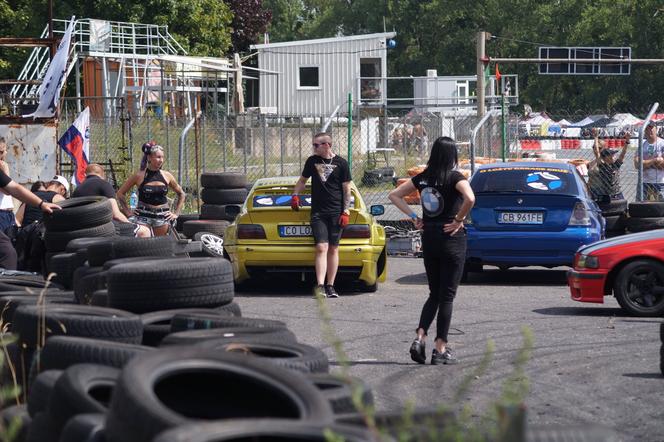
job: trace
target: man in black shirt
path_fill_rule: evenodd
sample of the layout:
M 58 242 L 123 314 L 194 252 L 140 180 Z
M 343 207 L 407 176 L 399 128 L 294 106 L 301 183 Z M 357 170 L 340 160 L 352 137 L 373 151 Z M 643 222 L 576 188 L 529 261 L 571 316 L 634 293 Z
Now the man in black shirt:
M 9 176 L 0 170 L 0 188 L 4 189 L 8 194 L 19 200 L 27 205 L 38 207 L 43 213 L 51 213 L 55 210 L 59 210 L 61 206 L 48 202 L 44 201 L 34 194 L 29 191 L 19 184 L 11 180 Z M 16 251 L 12 245 L 10 239 L 4 233 L 0 232 L 0 268 L 11 270 L 15 270 L 17 265 L 17 255 Z
M 295 210 L 299 210 L 299 193 L 303 191 L 307 180 L 311 177 L 312 183 L 311 226 L 316 246 L 315 267 L 317 284 L 314 290 L 314 297 L 338 297 L 334 284 L 339 262 L 338 249 L 342 230 L 349 222 L 350 213 L 351 181 L 350 170 L 346 160 L 333 153 L 332 148 L 332 139 L 328 133 L 319 133 L 314 136 L 313 140 L 314 154 L 307 159 L 303 168 L 302 174 L 295 186 L 291 206 Z
M 75 190 L 72 195 L 73 197 L 96 196 L 102 196 L 109 199 L 112 207 L 114 221 L 122 223 L 128 223 L 130 222 L 120 209 L 115 198 L 116 193 L 112 186 L 106 179 L 105 172 L 100 164 L 92 163 L 87 166 L 85 171 L 86 175 L 85 179 Z M 135 236 L 144 237 L 150 236 L 150 230 L 146 227 L 135 224 L 136 229 L 134 230 Z

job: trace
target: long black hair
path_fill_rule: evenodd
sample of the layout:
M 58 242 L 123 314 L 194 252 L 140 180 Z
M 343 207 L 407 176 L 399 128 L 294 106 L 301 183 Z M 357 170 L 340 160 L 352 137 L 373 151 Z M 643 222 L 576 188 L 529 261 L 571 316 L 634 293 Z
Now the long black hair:
M 427 166 L 424 172 L 428 182 L 432 184 L 436 182 L 440 185 L 447 185 L 449 174 L 458 164 L 458 158 L 457 147 L 455 141 L 449 137 L 439 137 L 434 142 L 432 146 L 431 153 L 427 162 Z

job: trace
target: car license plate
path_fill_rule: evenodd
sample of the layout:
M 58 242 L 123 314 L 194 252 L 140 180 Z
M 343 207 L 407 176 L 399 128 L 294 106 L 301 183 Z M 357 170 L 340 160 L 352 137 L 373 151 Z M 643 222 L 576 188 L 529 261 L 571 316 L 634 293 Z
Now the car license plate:
M 543 212 L 499 212 L 498 217 L 498 223 L 503 224 L 543 224 Z
M 311 236 L 312 234 L 311 225 L 280 225 L 279 228 L 279 233 L 281 237 L 302 237 Z

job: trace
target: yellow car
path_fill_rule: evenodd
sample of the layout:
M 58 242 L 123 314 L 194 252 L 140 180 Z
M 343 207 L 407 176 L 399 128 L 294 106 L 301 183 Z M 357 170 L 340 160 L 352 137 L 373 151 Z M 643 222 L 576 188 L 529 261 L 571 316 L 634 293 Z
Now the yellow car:
M 292 193 L 298 177 L 277 177 L 257 180 L 234 221 L 226 230 L 224 236 L 224 252 L 233 264 L 235 282 L 239 283 L 271 273 L 313 274 L 315 250 L 310 224 L 310 184 L 306 187 L 300 198 L 302 207 L 299 211 L 293 211 L 290 206 Z M 378 282 L 384 282 L 386 278 L 386 240 L 384 228 L 373 217 L 384 213 L 384 207 L 380 205 L 373 206 L 368 210 L 355 185 L 351 183 L 351 209 L 350 224 L 344 229 L 339 248 L 339 266 L 338 275 L 342 277 L 349 276 L 354 280 L 360 280 L 362 291 L 376 291 Z

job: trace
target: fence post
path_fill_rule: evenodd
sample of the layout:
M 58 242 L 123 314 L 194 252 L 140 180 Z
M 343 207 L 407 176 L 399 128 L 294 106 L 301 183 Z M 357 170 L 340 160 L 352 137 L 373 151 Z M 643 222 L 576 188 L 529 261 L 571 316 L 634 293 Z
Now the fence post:
M 348 162 L 349 170 L 352 177 L 352 130 L 353 132 L 352 125 L 352 93 L 348 92 L 348 114 L 347 145 L 347 150 Z
M 263 140 L 263 177 L 267 176 L 267 117 L 265 114 L 258 118 L 262 118 Z
M 222 148 L 222 153 L 223 171 L 226 172 L 226 166 L 227 144 L 227 116 L 225 113 L 223 116 L 223 126 L 222 135 L 223 139 Z
M 281 171 L 280 169 L 281 176 L 284 176 L 284 152 L 283 131 L 283 124 L 281 124 L 280 127 L 280 157 Z
M 506 129 L 505 106 L 505 98 L 504 94 L 501 94 L 501 115 L 502 149 L 502 161 L 505 162 L 506 160 L 506 144 L 507 143 L 506 136 Z
M 183 173 L 184 165 L 184 145 L 186 140 L 187 134 L 196 121 L 197 115 L 189 121 L 184 129 L 181 134 L 179 139 L 178 162 L 178 183 L 182 184 Z

